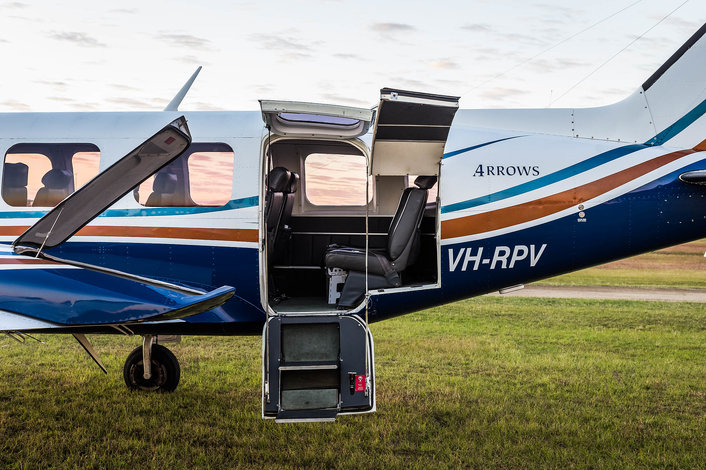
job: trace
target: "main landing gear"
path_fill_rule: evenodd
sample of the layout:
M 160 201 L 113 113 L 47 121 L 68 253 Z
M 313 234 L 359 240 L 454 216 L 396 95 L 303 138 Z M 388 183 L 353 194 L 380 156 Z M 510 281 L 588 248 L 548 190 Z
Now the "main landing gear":
M 143 347 L 138 347 L 129 354 L 124 365 L 123 375 L 126 384 L 129 389 L 162 392 L 171 392 L 176 389 L 180 379 L 180 368 L 177 358 L 169 349 L 155 342 L 155 335 L 143 335 Z

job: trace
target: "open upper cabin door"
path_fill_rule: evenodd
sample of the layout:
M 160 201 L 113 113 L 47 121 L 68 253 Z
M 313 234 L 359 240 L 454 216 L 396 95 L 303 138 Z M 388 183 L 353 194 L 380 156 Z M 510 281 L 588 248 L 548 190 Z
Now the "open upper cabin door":
M 273 133 L 284 136 L 331 137 L 352 139 L 364 135 L 370 127 L 373 117 L 373 111 L 369 109 L 325 104 L 285 101 L 260 100 L 263 119 Z
M 383 88 L 381 94 L 374 131 L 372 150 L 372 175 L 438 175 L 440 162 L 452 122 L 459 105 L 459 97 L 439 95 Z

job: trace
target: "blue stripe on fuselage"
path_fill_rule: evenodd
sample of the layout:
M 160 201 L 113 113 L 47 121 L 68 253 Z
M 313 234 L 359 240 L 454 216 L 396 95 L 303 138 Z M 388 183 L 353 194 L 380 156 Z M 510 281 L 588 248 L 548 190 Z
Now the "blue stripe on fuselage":
M 628 145 L 608 151 L 543 177 L 495 193 L 441 207 L 441 212 L 446 213 L 469 208 L 501 200 L 540 188 L 594 168 L 601 165 L 644 148 L 662 145 L 676 136 L 706 113 L 706 99 L 681 118 L 651 139 L 643 144 Z M 507 139 L 503 139 L 445 154 L 444 157 L 454 155 Z
M 451 157 L 470 151 L 489 145 L 500 142 L 521 137 L 524 136 L 514 136 L 487 142 L 480 144 L 468 147 L 454 151 L 449 152 L 442 155 L 442 159 Z
M 235 199 L 222 206 L 216 207 L 161 207 L 130 209 L 110 209 L 101 214 L 100 217 L 124 217 L 141 216 L 143 217 L 185 215 L 216 212 L 257 206 L 259 201 L 258 195 L 245 198 Z M 33 210 L 31 211 L 12 211 L 0 212 L 0 218 L 39 218 L 44 216 L 48 210 Z
M 501 191 L 476 198 L 444 206 L 440 209 L 442 213 L 446 213 L 469 208 L 505 199 L 549 185 L 583 172 L 590 170 L 604 164 L 648 147 L 646 144 L 633 144 L 613 149 L 547 175 Z
M 706 113 L 706 99 L 681 118 L 654 137 L 645 143 L 647 144 L 645 145 L 656 146 L 662 145 L 680 133 L 692 124 L 698 119 Z

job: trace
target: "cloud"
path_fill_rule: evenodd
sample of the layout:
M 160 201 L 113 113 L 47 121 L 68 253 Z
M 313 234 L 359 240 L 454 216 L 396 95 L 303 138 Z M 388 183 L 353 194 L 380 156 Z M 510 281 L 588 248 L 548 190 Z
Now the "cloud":
M 192 103 L 191 102 L 190 109 L 204 111 L 223 111 L 228 109 L 223 107 L 200 101 Z
M 463 86 L 468 86 L 467 82 L 460 80 L 438 79 L 436 79 L 435 82 L 441 85 L 446 86 L 454 87 Z
M 579 8 L 569 6 L 561 5 L 557 3 L 545 4 L 547 3 L 538 3 L 534 5 L 534 9 L 539 9 L 547 11 L 547 12 L 561 15 L 566 18 L 576 18 L 580 17 L 585 16 L 586 12 Z
M 493 30 L 490 25 L 478 23 L 471 23 L 473 24 L 468 24 L 461 26 L 461 29 L 468 31 L 475 32 L 492 32 Z
M 120 8 L 116 9 L 112 9 L 111 12 L 112 13 L 127 14 L 131 14 L 130 15 L 138 13 L 138 10 L 135 8 L 131 9 L 125 8 Z
M 61 81 L 41 80 L 39 80 L 35 82 L 44 85 L 46 85 L 58 88 L 64 88 L 69 85 L 68 84 L 68 83 Z
M 319 95 L 322 99 L 328 102 L 336 104 L 365 107 L 370 107 L 373 103 L 354 98 L 347 96 L 338 95 L 333 93 L 324 93 Z
M 261 33 L 249 35 L 251 39 L 265 49 L 280 53 L 280 57 L 284 60 L 297 58 L 301 59 L 311 57 L 312 47 L 292 37 L 285 37 L 273 34 Z
M 695 32 L 700 27 L 702 23 L 698 21 L 691 21 L 681 18 L 672 16 L 665 21 L 668 25 L 687 30 L 692 30 Z M 662 18 L 656 15 L 651 17 L 654 21 L 658 21 Z
M 19 2 L 8 2 L 1 5 L 0 4 L 0 8 L 7 9 L 22 9 L 27 7 L 29 5 Z
M 275 91 L 275 87 L 269 84 L 254 84 L 249 87 L 254 93 L 259 94 L 269 94 Z
M 333 57 L 341 59 L 348 60 L 361 59 L 360 55 L 348 53 L 337 53 L 333 55 Z
M 392 77 L 390 81 L 392 84 L 392 88 L 401 88 L 411 90 L 423 91 L 431 89 L 430 83 L 414 79 L 402 78 L 396 78 Z
M 55 32 L 49 35 L 51 38 L 62 41 L 70 42 L 80 46 L 87 47 L 105 47 L 105 45 L 94 38 L 89 36 L 84 33 L 76 32 Z
M 265 48 L 283 51 L 310 51 L 311 47 L 310 46 L 300 42 L 293 38 L 284 38 L 284 37 L 272 34 L 254 34 L 250 37 L 257 42 L 262 44 Z
M 126 91 L 140 91 L 140 89 L 138 88 L 122 84 L 110 84 L 109 86 L 116 89 Z
M 171 33 L 161 32 L 155 36 L 156 38 L 170 44 L 188 48 L 202 50 L 209 49 L 212 44 L 210 40 L 187 34 Z
M 409 32 L 417 30 L 414 26 L 408 24 L 400 23 L 395 23 L 391 22 L 385 23 L 374 22 L 369 28 L 373 31 L 380 33 L 390 33 Z
M 564 70 L 581 68 L 590 65 L 586 61 L 582 61 L 564 57 L 559 57 L 561 58 L 543 59 L 536 58 L 527 64 L 528 68 L 531 70 L 542 73 L 549 73 Z M 518 76 L 516 72 L 515 76 Z
M 179 55 L 174 60 L 178 62 L 194 66 L 195 67 L 200 65 L 203 66 L 210 65 L 210 62 L 206 61 L 199 57 L 192 55 L 187 55 L 183 56 Z
M 534 35 L 518 33 L 504 33 L 500 35 L 502 42 L 509 44 L 514 44 L 521 43 L 534 46 L 547 46 L 547 41 L 541 39 Z
M 494 88 L 483 92 L 479 94 L 483 97 L 494 100 L 502 100 L 527 94 L 528 92 L 524 90 L 515 89 L 511 88 Z
M 57 96 L 52 96 L 48 98 L 49 100 L 58 102 L 67 103 L 74 103 L 76 100 L 70 98 Z
M 0 103 L 0 107 L 5 107 L 15 111 L 29 111 L 32 109 L 27 104 L 14 100 L 7 100 Z
M 154 105 L 148 102 L 132 98 L 118 97 L 113 98 L 109 98 L 105 100 L 108 103 L 115 104 L 132 108 L 154 109 Z
M 456 69 L 459 67 L 457 63 L 447 58 L 431 61 L 430 65 L 432 68 L 445 70 Z

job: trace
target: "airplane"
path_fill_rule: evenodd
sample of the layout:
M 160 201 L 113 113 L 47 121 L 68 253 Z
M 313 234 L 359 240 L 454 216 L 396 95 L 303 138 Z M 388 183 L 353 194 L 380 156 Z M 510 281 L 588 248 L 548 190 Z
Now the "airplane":
M 176 390 L 181 372 L 177 358 L 163 345 L 184 335 L 262 335 L 262 418 L 280 421 L 332 421 L 339 415 L 375 412 L 374 344 L 369 323 L 495 291 L 510 292 L 527 283 L 700 238 L 706 236 L 706 87 L 706 28 L 705 24 L 630 96 L 615 104 L 595 108 L 483 110 L 459 109 L 459 97 L 383 88 L 375 108 L 261 100 L 260 111 L 179 112 L 178 108 L 200 69 L 193 75 L 163 112 L 0 113 L 0 150 L 3 156 L 0 210 L 0 331 L 23 343 L 38 333 L 71 333 L 105 372 L 86 334 L 141 335 L 144 343 L 128 356 L 122 374 L 130 389 L 168 392 Z

